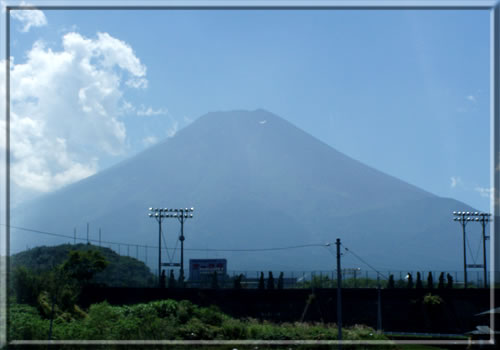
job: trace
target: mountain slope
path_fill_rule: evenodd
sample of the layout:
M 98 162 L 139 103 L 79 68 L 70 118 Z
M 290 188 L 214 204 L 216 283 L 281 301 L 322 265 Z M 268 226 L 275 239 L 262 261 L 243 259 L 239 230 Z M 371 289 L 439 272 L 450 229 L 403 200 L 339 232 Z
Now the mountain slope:
M 373 265 L 406 268 L 419 268 L 420 264 L 445 269 L 460 269 L 459 231 L 450 218 L 452 210 L 471 210 L 465 204 L 441 198 L 363 164 L 346 156 L 297 128 L 281 118 L 263 110 L 208 113 L 169 139 L 109 169 L 27 204 L 12 214 L 13 225 L 71 234 L 76 226 L 81 233 L 88 221 L 93 229 L 92 237 L 96 239 L 95 228 L 102 227 L 105 240 L 157 245 L 158 224 L 147 217 L 147 207 L 195 207 L 194 217 L 185 226 L 186 248 L 233 248 L 278 247 L 308 243 L 322 243 L 340 238 L 354 250 L 371 259 Z M 217 253 L 186 251 L 186 257 L 228 257 L 230 269 L 301 269 L 331 267 L 332 257 L 323 247 L 310 250 L 295 250 L 255 253 Z M 164 224 L 169 246 L 174 246 L 179 228 L 179 223 L 171 219 Z M 432 246 L 442 247 L 449 244 L 450 252 L 436 251 Z M 155 251 L 151 249 L 148 253 L 153 264 Z

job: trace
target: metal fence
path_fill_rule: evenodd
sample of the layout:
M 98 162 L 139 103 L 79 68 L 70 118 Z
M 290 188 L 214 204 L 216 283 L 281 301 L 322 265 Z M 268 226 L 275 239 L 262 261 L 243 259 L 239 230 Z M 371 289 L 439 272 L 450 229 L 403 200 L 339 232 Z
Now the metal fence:
M 186 287 L 201 288 L 232 288 L 239 287 L 245 289 L 260 288 L 262 284 L 264 289 L 272 288 L 277 289 L 279 282 L 284 289 L 295 288 L 337 288 L 337 270 L 311 271 L 272 271 L 272 287 L 270 281 L 270 271 L 237 271 L 233 270 L 223 274 L 210 274 L 199 280 L 190 280 L 188 275 L 185 283 Z M 451 276 L 454 288 L 464 287 L 464 271 L 430 271 L 426 270 L 416 271 L 393 271 L 389 270 L 376 272 L 371 270 L 351 269 L 342 269 L 342 288 L 375 288 L 379 286 L 387 288 L 389 276 L 393 276 L 395 288 L 408 288 L 409 273 L 412 277 L 413 289 L 417 282 L 417 272 L 420 272 L 422 287 L 428 287 L 428 277 L 431 272 L 433 288 L 437 288 L 439 284 L 439 278 L 442 272 L 444 279 L 444 286 L 448 283 L 447 274 Z M 484 287 L 483 271 L 468 271 L 468 288 Z M 263 276 L 263 282 L 261 282 L 261 272 Z M 174 276 L 178 277 L 177 270 Z

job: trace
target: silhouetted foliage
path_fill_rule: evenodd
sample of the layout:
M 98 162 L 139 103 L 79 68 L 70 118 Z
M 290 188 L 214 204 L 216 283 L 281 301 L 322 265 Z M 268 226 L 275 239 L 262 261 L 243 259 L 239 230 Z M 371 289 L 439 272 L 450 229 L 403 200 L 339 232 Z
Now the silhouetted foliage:
M 263 290 L 265 287 L 264 273 L 262 272 L 261 271 L 258 287 L 258 289 Z
M 241 283 L 242 277 L 243 279 L 243 274 L 240 274 L 234 278 L 233 284 L 233 288 L 236 289 L 240 289 L 242 288 Z
M 390 275 L 389 276 L 387 287 L 389 289 L 394 289 L 395 287 L 394 275 L 392 274 Z
M 184 288 L 185 280 L 184 274 L 182 270 L 181 270 L 179 274 L 179 276 L 177 282 L 177 287 L 182 288 Z
M 453 288 L 453 278 L 448 272 L 447 274 L 447 283 L 446 288 L 450 288 L 449 289 Z
M 212 275 L 212 279 L 211 286 L 212 289 L 217 289 L 219 288 L 218 281 L 217 271 L 214 271 Z
M 413 278 L 411 274 L 411 273 L 408 272 L 407 279 L 407 288 L 413 288 Z
M 168 283 L 168 288 L 175 288 L 176 286 L 176 282 L 174 274 L 174 271 L 172 270 L 170 270 L 169 278 Z
M 280 273 L 277 284 L 277 289 L 282 290 L 284 286 L 284 274 L 285 273 L 281 272 Z
M 160 278 L 160 286 L 161 288 L 165 288 L 166 286 L 166 277 L 165 270 L 162 270 L 162 272 Z
M 427 288 L 429 289 L 433 289 L 434 287 L 432 272 L 430 272 L 428 273 L 427 282 Z
M 274 287 L 274 279 L 272 271 L 269 271 L 268 276 L 267 285 L 267 289 L 274 289 L 275 285 Z
M 415 288 L 418 289 L 422 289 L 423 287 L 422 281 L 421 280 L 421 276 L 420 272 L 417 272 L 416 279 Z
M 438 288 L 440 289 L 444 289 L 445 287 L 445 281 L 444 272 L 441 272 L 439 276 L 438 283 Z

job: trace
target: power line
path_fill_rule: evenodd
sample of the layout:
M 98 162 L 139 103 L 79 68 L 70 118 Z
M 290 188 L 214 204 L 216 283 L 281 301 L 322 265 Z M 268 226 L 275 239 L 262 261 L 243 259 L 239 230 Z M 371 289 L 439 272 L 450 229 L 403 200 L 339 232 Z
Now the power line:
M 383 277 L 387 280 L 388 280 L 387 276 L 386 276 L 380 272 L 371 265 L 356 254 L 353 251 L 346 247 L 342 244 L 345 250 L 353 255 L 359 260 L 376 272 L 377 272 L 377 274 Z
M 325 244 L 302 244 L 304 245 L 299 245 L 283 247 L 261 248 L 233 249 L 204 248 L 187 248 L 184 250 L 193 251 L 201 251 L 224 252 L 250 252 L 273 251 L 295 249 L 305 248 L 310 247 L 325 247 Z M 15 226 L 10 225 L 10 228 L 36 233 L 59 237 L 65 238 L 69 238 L 78 240 L 83 241 L 87 241 L 86 239 L 67 235 L 44 231 L 38 230 Z M 158 246 L 154 246 L 139 244 L 122 242 L 108 241 L 101 241 L 101 243 L 119 245 L 136 245 L 140 247 L 158 249 Z M 98 240 L 93 239 L 89 238 L 89 241 L 98 242 Z M 177 248 L 163 248 L 166 250 L 174 250 Z M 0 224 L 0 225 L 7 226 L 4 224 Z

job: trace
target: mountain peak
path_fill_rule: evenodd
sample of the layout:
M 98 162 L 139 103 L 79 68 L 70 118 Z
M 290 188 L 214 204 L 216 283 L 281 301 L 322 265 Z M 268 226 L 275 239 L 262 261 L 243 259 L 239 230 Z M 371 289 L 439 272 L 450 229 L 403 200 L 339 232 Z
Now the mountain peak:
M 154 146 L 126 161 L 46 197 L 12 216 L 12 224 L 48 232 L 73 232 L 75 225 L 81 233 L 88 223 L 103 230 L 107 240 L 137 245 L 140 241 L 151 246 L 157 243 L 157 231 L 146 213 L 148 207 L 196 207 L 195 218 L 189 222 L 187 235 L 192 249 L 201 247 L 239 249 L 247 247 L 268 247 L 329 241 L 337 235 L 356 250 L 393 266 L 400 266 L 389 253 L 371 249 L 375 246 L 385 249 L 395 244 L 400 248 L 400 257 L 410 256 L 414 251 L 403 243 L 428 244 L 425 249 L 413 249 L 417 253 L 443 246 L 443 242 L 454 237 L 456 228 L 449 220 L 449 214 L 457 205 L 361 163 L 341 153 L 267 110 L 238 110 L 207 113 L 177 133 L 175 137 Z M 286 262 L 294 270 L 303 265 L 315 266 L 316 258 L 304 261 L 300 252 L 285 251 L 279 260 L 269 256 L 269 269 Z M 254 260 L 234 255 L 230 263 L 241 268 L 257 269 L 266 268 L 264 259 L 255 265 Z M 180 228 L 170 221 L 165 229 L 172 240 Z M 433 226 L 428 228 L 417 219 L 422 215 L 429 215 L 429 207 L 434 218 L 428 220 Z M 426 238 L 435 237 L 438 231 L 440 244 Z M 325 265 L 330 257 L 327 253 L 322 259 Z M 193 251 L 188 257 L 199 258 Z M 450 255 L 448 261 L 456 259 Z M 397 219 L 398 225 L 391 223 Z

